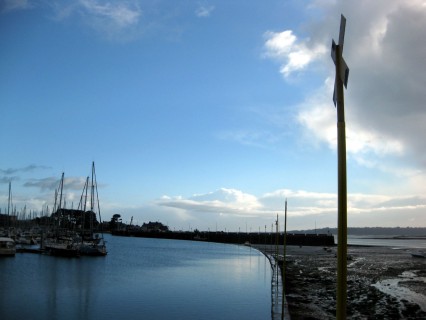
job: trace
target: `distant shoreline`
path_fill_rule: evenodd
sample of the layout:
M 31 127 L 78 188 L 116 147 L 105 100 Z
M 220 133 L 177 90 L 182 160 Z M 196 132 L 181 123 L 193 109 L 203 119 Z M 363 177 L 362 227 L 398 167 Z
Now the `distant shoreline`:
M 426 236 L 391 236 L 385 235 L 381 236 L 375 235 L 360 235 L 348 234 L 348 237 L 353 236 L 354 236 L 360 239 L 367 239 L 384 240 L 388 239 L 389 240 L 426 240 Z
M 426 240 L 426 236 L 401 236 L 387 237 L 369 236 L 367 237 L 363 237 L 363 239 L 376 239 L 380 240 L 384 239 L 395 240 Z
M 348 226 L 348 236 L 360 236 L 383 237 L 422 237 L 426 238 L 426 227 L 352 227 Z M 304 230 L 296 230 L 288 231 L 291 233 L 304 233 L 308 234 L 317 233 L 328 233 L 337 234 L 337 228 L 324 227 L 326 228 L 320 228 Z

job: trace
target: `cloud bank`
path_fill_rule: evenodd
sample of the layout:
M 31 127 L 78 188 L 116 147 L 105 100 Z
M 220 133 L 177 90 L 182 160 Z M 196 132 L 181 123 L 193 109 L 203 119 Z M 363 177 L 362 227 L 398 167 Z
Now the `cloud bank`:
M 257 197 L 253 195 L 234 189 L 221 188 L 213 192 L 196 195 L 186 198 L 180 196 L 176 197 L 165 196 L 156 202 L 157 206 L 169 208 L 177 211 L 188 220 L 197 221 L 202 225 L 213 225 L 215 221 L 221 223 L 231 229 L 236 230 L 248 221 L 251 226 L 256 229 L 272 222 L 278 213 L 283 218 L 285 198 L 288 200 L 288 218 L 292 229 L 306 228 L 306 218 L 311 219 L 313 229 L 314 221 L 318 222 L 317 227 L 335 227 L 337 219 L 336 209 L 337 205 L 337 195 L 333 193 L 322 193 L 300 190 L 280 189 Z M 424 197 L 408 196 L 393 197 L 379 194 L 348 194 L 348 218 L 350 226 L 365 226 L 365 221 L 369 220 L 369 225 L 378 225 L 385 226 L 387 220 L 390 226 L 406 226 L 414 222 L 422 224 L 422 215 L 426 207 Z M 386 219 L 386 217 L 392 217 L 393 223 Z
M 297 120 L 303 130 L 306 143 L 323 144 L 334 150 L 336 149 L 336 115 L 332 100 L 334 81 L 334 66 L 330 56 L 331 38 L 338 39 L 340 12 L 347 17 L 345 44 L 343 55 L 350 69 L 348 88 L 345 92 L 347 147 L 347 154 L 360 165 L 405 178 L 408 189 L 413 190 L 419 187 L 419 175 L 425 178 L 426 158 L 426 142 L 423 138 L 426 134 L 426 110 L 424 106 L 426 99 L 426 73 L 423 69 L 426 45 L 422 31 L 426 28 L 426 7 L 423 1 L 382 1 L 347 1 L 343 3 L 335 2 L 313 1 L 309 4 L 310 9 L 322 12 L 318 19 L 305 23 L 304 28 L 310 38 L 302 38 L 293 30 L 286 30 L 279 32 L 269 31 L 265 33 L 266 40 L 264 44 L 265 56 L 280 61 L 280 71 L 286 80 L 290 80 L 301 72 L 313 72 L 312 64 L 324 66 L 324 84 L 296 106 L 297 110 Z M 426 191 L 422 186 L 420 190 Z

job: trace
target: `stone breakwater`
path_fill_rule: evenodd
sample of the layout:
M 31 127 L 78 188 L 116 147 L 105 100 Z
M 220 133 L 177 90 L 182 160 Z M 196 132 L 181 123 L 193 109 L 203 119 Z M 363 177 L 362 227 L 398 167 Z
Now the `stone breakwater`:
M 413 258 L 407 249 L 395 249 L 388 247 L 372 247 L 348 246 L 349 259 L 348 264 L 348 290 L 347 319 L 426 319 L 426 259 Z M 313 247 L 287 246 L 286 278 L 285 289 L 289 312 L 292 319 L 335 319 L 337 265 L 336 247 L 323 248 Z M 272 248 L 268 246 L 256 245 L 259 250 L 270 252 Z M 283 249 L 281 245 L 279 254 L 283 255 Z
M 115 236 L 125 236 L 151 238 L 156 238 L 180 240 L 191 240 L 206 241 L 222 243 L 242 244 L 246 243 L 255 244 L 264 244 L 275 248 L 275 243 L 283 243 L 284 235 L 280 234 L 263 232 L 225 232 L 221 231 L 217 232 L 211 231 L 199 231 L 195 232 L 191 231 L 166 231 L 162 232 L 156 231 L 126 230 L 111 231 L 111 234 Z M 334 245 L 334 237 L 330 234 L 287 234 L 286 239 L 288 245 L 317 246 L 330 246 Z

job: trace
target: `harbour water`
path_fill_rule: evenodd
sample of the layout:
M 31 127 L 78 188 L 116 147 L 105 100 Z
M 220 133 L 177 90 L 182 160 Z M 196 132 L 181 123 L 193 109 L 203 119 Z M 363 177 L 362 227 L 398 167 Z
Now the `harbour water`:
M 17 253 L 15 257 L 0 260 L 0 319 L 190 319 L 271 319 L 271 269 L 269 261 L 258 251 L 249 247 L 214 243 L 157 239 L 114 237 L 106 234 L 108 255 L 104 257 L 63 258 L 37 254 Z
M 419 249 L 426 250 L 426 238 L 401 238 L 397 236 L 355 236 L 351 235 L 353 236 L 348 236 L 348 245 L 358 245 L 377 246 L 392 247 L 402 249 Z M 336 235 L 335 238 L 335 242 L 337 245 L 338 240 Z

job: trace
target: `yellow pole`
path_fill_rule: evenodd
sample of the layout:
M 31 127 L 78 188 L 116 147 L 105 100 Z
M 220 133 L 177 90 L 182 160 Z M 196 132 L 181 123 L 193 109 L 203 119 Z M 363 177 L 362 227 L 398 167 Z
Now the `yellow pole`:
M 346 157 L 346 144 L 345 123 L 343 86 L 347 86 L 349 73 L 349 69 L 345 61 L 342 56 L 346 23 L 345 17 L 341 14 L 341 19 L 339 37 L 339 41 L 337 45 L 332 40 L 332 45 L 331 56 L 335 64 L 335 85 L 333 98 L 334 102 L 337 107 L 337 113 L 338 165 L 338 238 L 337 261 L 337 286 L 336 309 L 336 316 L 337 320 L 342 320 L 346 319 L 347 289 L 347 180 Z

